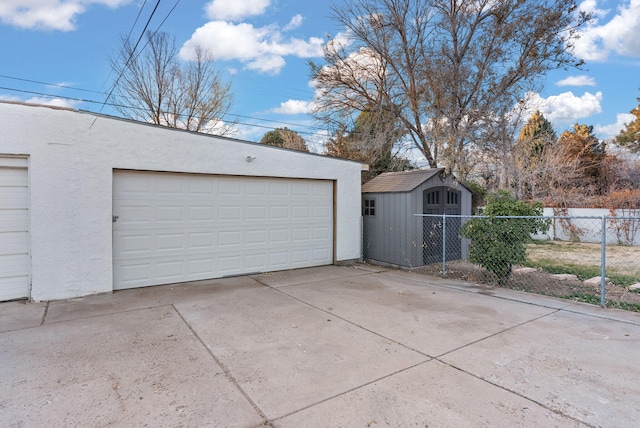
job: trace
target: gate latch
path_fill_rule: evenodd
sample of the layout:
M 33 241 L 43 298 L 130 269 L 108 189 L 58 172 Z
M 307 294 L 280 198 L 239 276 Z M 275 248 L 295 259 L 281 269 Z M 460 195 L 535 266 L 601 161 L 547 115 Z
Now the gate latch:
M 116 215 L 112 216 L 112 222 L 114 223 L 118 220 L 119 216 L 114 216 Z

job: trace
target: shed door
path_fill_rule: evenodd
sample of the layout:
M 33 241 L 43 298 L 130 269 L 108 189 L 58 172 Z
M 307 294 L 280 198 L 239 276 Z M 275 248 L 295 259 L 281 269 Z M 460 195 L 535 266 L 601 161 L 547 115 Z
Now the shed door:
M 332 181 L 316 180 L 241 177 L 172 173 L 118 171 L 114 173 L 113 202 L 114 290 L 253 273 L 332 264 L 333 260 L 333 185 Z
M 28 181 L 27 158 L 0 157 L 0 301 L 29 297 L 30 272 L 29 251 L 29 222 L 28 199 Z
M 444 226 L 442 217 L 424 217 L 423 221 L 424 225 L 423 233 L 425 242 L 423 255 L 425 265 L 442 262 L 443 258 L 442 250 L 443 246 L 443 230 L 446 226 L 446 260 L 459 260 L 461 257 L 461 240 L 459 236 L 459 232 L 461 224 L 460 218 L 447 218 Z M 442 186 L 440 187 L 431 188 L 423 190 L 423 213 L 439 215 L 445 214 L 450 215 L 461 215 L 461 192 L 453 188 Z

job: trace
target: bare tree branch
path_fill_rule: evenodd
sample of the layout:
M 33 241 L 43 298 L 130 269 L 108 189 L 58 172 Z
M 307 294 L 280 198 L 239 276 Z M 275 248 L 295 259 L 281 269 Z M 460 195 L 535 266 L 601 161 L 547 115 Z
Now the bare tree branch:
M 535 89 L 540 77 L 552 69 L 578 66 L 582 63 L 570 54 L 576 30 L 588 20 L 590 16 L 573 14 L 577 4 L 572 0 L 476 0 L 345 0 L 341 6 L 334 7 L 334 18 L 347 28 L 350 39 L 347 45 L 331 40 L 325 45 L 324 64 L 311 64 L 311 72 L 319 92 L 314 114 L 318 119 L 331 124 L 342 123 L 358 114 L 367 105 L 383 105 L 405 126 L 407 136 L 423 154 L 431 167 L 444 166 L 464 179 L 470 171 L 468 153 L 472 147 L 482 147 L 488 134 L 483 128 L 497 117 L 507 115 L 527 91 Z
M 232 123 L 225 123 L 223 119 L 233 101 L 230 83 L 225 83 L 220 73 L 215 67 L 214 63 L 203 49 L 195 48 L 195 60 L 186 64 L 179 61 L 178 54 L 174 39 L 165 33 L 147 33 L 148 46 L 143 52 L 133 52 L 133 46 L 123 38 L 121 56 L 111 59 L 112 70 L 120 77 L 116 85 L 114 93 L 118 101 L 116 109 L 126 117 L 169 127 L 186 129 L 192 131 L 223 135 L 230 133 Z

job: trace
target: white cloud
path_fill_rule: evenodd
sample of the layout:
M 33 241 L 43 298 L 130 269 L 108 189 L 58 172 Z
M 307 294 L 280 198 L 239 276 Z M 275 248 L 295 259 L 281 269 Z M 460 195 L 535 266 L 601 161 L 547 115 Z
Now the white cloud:
M 577 76 L 570 76 L 555 83 L 558 86 L 596 86 L 596 82 L 594 78 L 584 75 Z
M 75 108 L 80 102 L 75 100 L 71 100 L 59 98 L 35 97 L 25 100 L 26 103 L 36 104 L 40 105 L 60 107 L 67 108 Z
M 283 29 L 283 31 L 289 31 L 300 27 L 301 26 L 304 19 L 301 14 L 296 14 L 290 21 Z
M 262 15 L 270 4 L 270 0 L 213 0 L 205 6 L 205 10 L 209 18 L 213 20 L 222 20 L 239 21 L 248 17 Z
M 529 94 L 528 104 L 532 111 L 540 110 L 549 121 L 556 123 L 570 123 L 578 120 L 601 112 L 602 93 L 600 92 L 593 94 L 586 92 L 581 96 L 577 96 L 570 92 L 564 93 L 543 98 L 536 94 Z
M 312 102 L 297 100 L 290 99 L 281 103 L 279 107 L 272 109 L 271 112 L 275 113 L 291 115 L 302 114 L 306 114 L 311 112 L 312 106 Z
M 596 0 L 587 0 L 580 5 L 580 10 L 594 13 L 594 21 L 580 32 L 580 37 L 575 44 L 575 54 L 582 59 L 596 61 L 605 61 L 611 53 L 628 56 L 640 56 L 640 40 L 637 36 L 640 32 L 640 0 L 628 0 L 618 7 L 615 15 L 607 22 L 600 24 L 609 14 L 608 10 L 597 9 Z
M 3 101 L 33 104 L 39 105 L 60 107 L 67 108 L 75 108 L 81 101 L 59 98 L 39 97 L 33 97 L 26 100 L 20 97 L 11 95 L 4 94 L 0 94 L 0 100 Z
M 11 95 L 4 94 L 0 94 L 0 101 L 16 102 L 20 102 L 22 101 L 19 97 Z
M 0 22 L 9 25 L 26 29 L 70 31 L 75 30 L 75 23 L 77 16 L 85 12 L 90 5 L 100 5 L 112 8 L 116 8 L 130 2 L 131 0 L 21 0 L 2 0 L 0 3 Z
M 284 38 L 278 26 L 272 25 L 261 27 L 255 27 L 248 23 L 242 23 L 236 24 L 223 21 L 211 21 L 196 30 L 191 37 L 181 48 L 180 55 L 183 59 L 194 60 L 194 48 L 201 45 L 214 59 L 223 60 L 238 60 L 244 63 L 246 68 L 269 74 L 278 74 L 286 63 L 285 56 L 294 56 L 302 58 L 318 57 L 322 55 L 322 39 L 314 37 L 304 40 L 296 38 Z
M 616 121 L 614 124 L 604 125 L 596 125 L 594 128 L 595 133 L 604 139 L 614 137 L 618 135 L 622 129 L 624 129 L 626 125 L 631 122 L 637 118 L 632 114 L 628 113 L 616 114 Z

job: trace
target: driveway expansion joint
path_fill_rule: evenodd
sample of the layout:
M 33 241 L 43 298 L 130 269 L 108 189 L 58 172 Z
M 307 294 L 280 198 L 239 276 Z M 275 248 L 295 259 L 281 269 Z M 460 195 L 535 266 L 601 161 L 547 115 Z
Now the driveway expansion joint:
M 240 385 L 227 367 L 223 364 L 221 360 L 216 357 L 212 350 L 211 350 L 200 336 L 192 327 L 189 323 L 175 306 L 174 304 L 170 304 L 172 308 L 195 337 L 204 348 L 213 360 L 223 371 L 226 377 L 244 397 L 250 404 L 262 419 L 263 421 L 260 426 L 270 426 L 269 421 L 266 415 L 257 404 Z
M 295 296 L 289 294 L 279 288 L 266 285 L 276 291 L 305 305 L 341 320 L 349 324 L 369 333 L 414 352 L 427 358 L 430 360 L 436 358 L 419 350 L 402 343 L 394 339 L 388 337 L 370 329 L 341 316 L 322 308 L 307 302 Z
M 499 331 L 478 339 L 467 343 L 463 345 L 438 355 L 432 358 L 439 360 L 440 358 L 449 354 L 465 348 L 483 341 L 497 336 L 509 331 L 536 321 L 549 316 L 557 313 L 561 311 L 561 309 L 557 309 L 550 312 L 530 319 L 503 329 Z
M 45 304 L 45 305 L 42 317 L 40 324 L 40 326 L 44 325 L 45 323 L 48 312 L 50 302 L 48 300 Z
M 558 415 L 572 420 L 582 425 L 592 428 L 600 428 L 600 426 L 591 424 L 585 421 L 579 419 L 547 405 L 533 398 L 523 394 L 515 390 L 511 389 L 470 372 L 455 365 L 439 359 L 440 358 L 435 358 L 434 360 L 446 365 L 465 374 L 502 390 L 520 397 Z
M 274 422 L 322 404 L 350 393 L 366 387 L 375 383 L 394 376 L 417 367 L 436 360 L 433 357 L 428 359 L 393 372 L 351 388 L 316 402 L 295 410 L 284 415 L 278 416 L 268 421 L 270 422 Z

